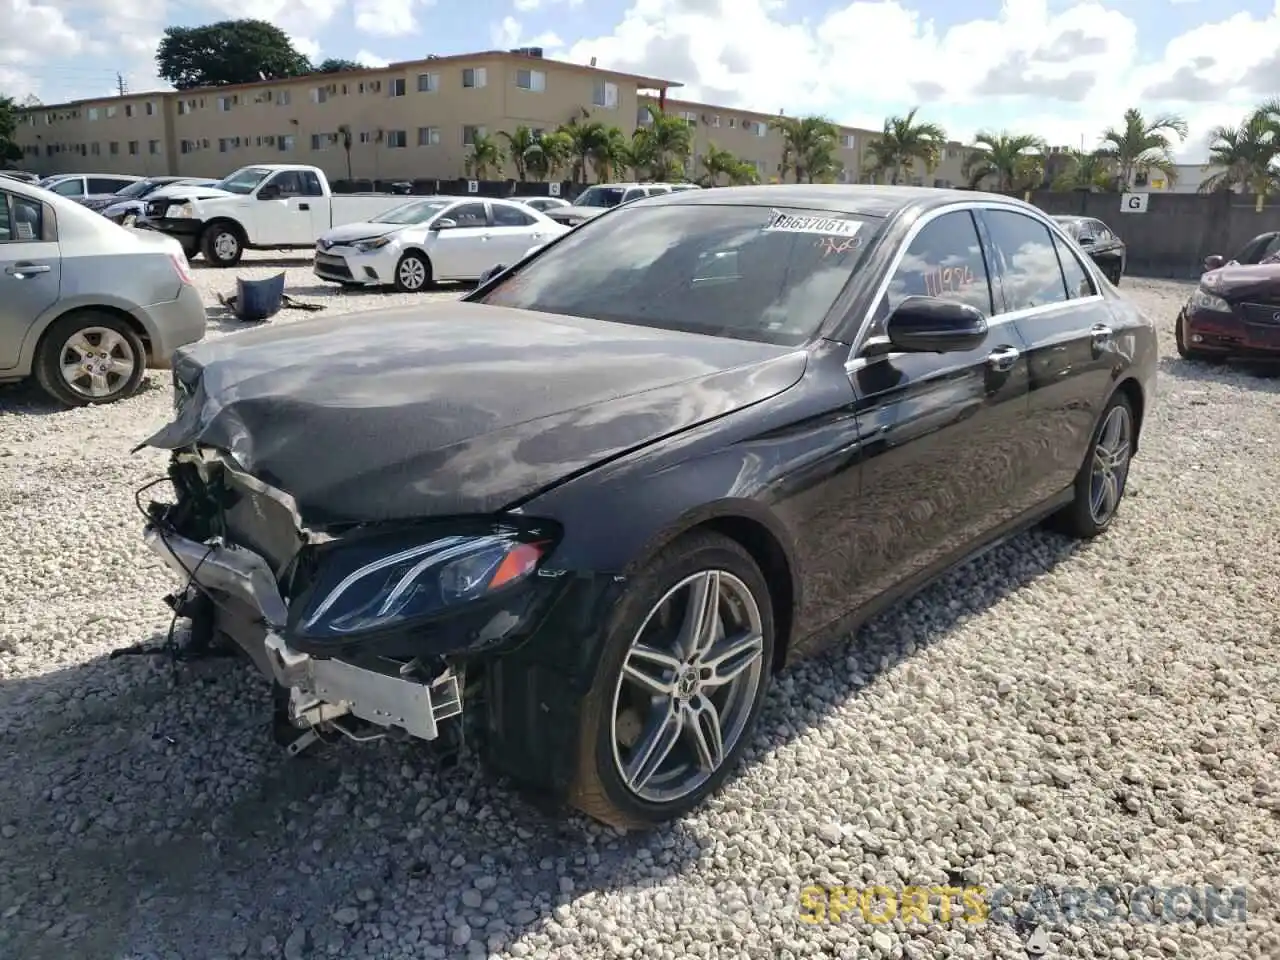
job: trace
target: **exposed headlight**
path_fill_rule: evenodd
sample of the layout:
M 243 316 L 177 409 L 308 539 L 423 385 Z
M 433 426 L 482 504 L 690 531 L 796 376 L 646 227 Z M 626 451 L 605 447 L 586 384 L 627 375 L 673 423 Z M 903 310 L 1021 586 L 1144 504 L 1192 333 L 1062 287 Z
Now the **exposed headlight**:
M 1189 306 L 1193 309 L 1210 312 L 1231 313 L 1232 309 L 1229 303 L 1223 298 L 1213 294 L 1202 288 L 1197 288 L 1189 300 Z
M 571 227 L 575 227 L 585 222 L 585 218 L 570 218 L 564 221 L 567 226 Z
M 192 204 L 188 202 L 170 206 L 166 212 L 165 217 L 176 219 L 194 218 L 195 216 Z
M 372 239 L 359 241 L 354 244 L 354 248 L 362 252 L 367 252 L 383 248 L 392 242 L 392 236 L 384 236 Z
M 438 614 L 450 608 L 482 598 L 520 582 L 532 574 L 553 543 L 548 532 L 504 529 L 485 534 L 440 537 L 429 542 L 406 546 L 401 542 L 389 550 L 386 540 L 337 546 L 320 569 L 318 579 L 309 593 L 297 627 L 299 633 L 314 638 L 335 638 L 392 627 Z

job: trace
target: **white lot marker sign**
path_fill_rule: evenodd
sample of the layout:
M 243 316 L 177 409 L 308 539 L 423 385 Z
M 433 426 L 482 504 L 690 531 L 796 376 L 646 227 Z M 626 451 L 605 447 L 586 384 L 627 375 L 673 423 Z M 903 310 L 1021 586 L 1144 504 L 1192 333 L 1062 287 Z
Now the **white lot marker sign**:
M 1121 213 L 1143 213 L 1147 212 L 1149 195 L 1146 193 L 1122 193 Z

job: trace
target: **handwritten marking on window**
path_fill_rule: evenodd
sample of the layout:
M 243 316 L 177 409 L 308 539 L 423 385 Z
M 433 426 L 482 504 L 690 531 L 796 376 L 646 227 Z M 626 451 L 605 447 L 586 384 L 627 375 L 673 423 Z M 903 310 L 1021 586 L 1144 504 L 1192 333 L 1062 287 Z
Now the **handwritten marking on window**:
M 824 259 L 834 255 L 842 255 L 858 247 L 862 240 L 857 237 L 841 237 L 823 236 L 818 241 L 818 245 Z
M 970 268 L 966 265 L 951 267 L 940 267 L 932 269 L 924 274 L 924 282 L 927 296 L 939 297 L 960 292 L 975 282 L 975 278 Z

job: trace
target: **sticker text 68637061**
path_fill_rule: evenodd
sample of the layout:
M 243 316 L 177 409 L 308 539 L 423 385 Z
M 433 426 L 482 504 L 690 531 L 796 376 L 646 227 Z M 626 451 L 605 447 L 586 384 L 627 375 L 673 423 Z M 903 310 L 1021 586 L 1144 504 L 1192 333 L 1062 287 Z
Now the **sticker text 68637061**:
M 791 214 L 772 209 L 770 218 L 764 228 L 765 232 L 782 232 L 815 234 L 836 237 L 853 237 L 861 227 L 860 221 L 838 217 Z

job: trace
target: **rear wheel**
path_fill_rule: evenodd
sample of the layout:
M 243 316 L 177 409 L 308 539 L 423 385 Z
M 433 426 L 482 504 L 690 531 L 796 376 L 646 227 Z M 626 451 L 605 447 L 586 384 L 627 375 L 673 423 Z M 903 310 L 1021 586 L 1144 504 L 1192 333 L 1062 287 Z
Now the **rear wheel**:
M 774 625 L 771 597 L 759 568 L 741 544 L 716 534 L 698 532 L 667 547 L 637 575 L 616 611 L 594 681 L 580 714 L 578 769 L 568 799 L 579 810 L 614 827 L 645 828 L 683 815 L 720 788 L 748 742 L 764 699 L 773 657 Z
M 429 262 L 424 255 L 416 251 L 408 251 L 400 259 L 396 267 L 395 278 L 395 285 L 398 292 L 413 293 L 420 292 L 430 285 L 432 278 L 432 270 Z
M 1069 505 L 1053 517 L 1051 525 L 1066 535 L 1084 539 L 1096 537 L 1109 527 L 1117 511 L 1125 491 L 1136 433 L 1136 422 L 1131 404 L 1123 393 L 1116 393 L 1103 411 L 1086 459 L 1075 480 L 1075 497 Z
M 45 392 L 68 406 L 79 406 L 108 403 L 128 396 L 135 392 L 145 372 L 147 359 L 145 349 L 139 337 L 125 321 L 113 315 L 89 310 L 62 317 L 50 326 L 42 341 L 35 364 L 36 379 Z

